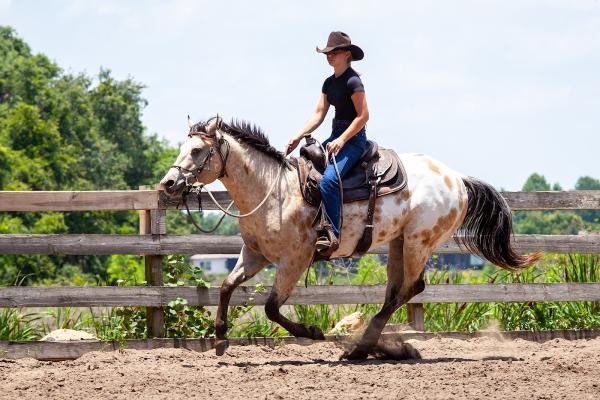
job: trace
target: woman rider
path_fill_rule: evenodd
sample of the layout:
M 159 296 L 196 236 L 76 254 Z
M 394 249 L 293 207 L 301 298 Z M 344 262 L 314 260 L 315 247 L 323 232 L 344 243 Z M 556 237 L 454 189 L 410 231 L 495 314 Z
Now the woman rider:
M 365 53 L 357 46 L 351 43 L 350 37 L 343 32 L 335 31 L 330 34 L 325 48 L 321 49 L 317 48 L 317 52 L 326 54 L 328 63 L 333 67 L 334 74 L 326 79 L 322 87 L 322 92 L 315 112 L 302 129 L 288 142 L 287 153 L 293 151 L 298 145 L 302 138 L 314 131 L 323 122 L 331 103 L 335 108 L 335 116 L 333 120 L 331 136 L 323 144 L 331 156 L 334 154 L 340 176 L 343 177 L 357 164 L 367 145 L 365 126 L 369 116 L 364 87 L 358 73 L 351 68 L 351 61 L 361 60 Z M 325 212 L 330 225 L 325 225 L 326 235 L 318 238 L 316 245 L 318 252 L 324 256 L 329 256 L 339 247 L 342 202 L 337 174 L 330 156 L 320 186 Z

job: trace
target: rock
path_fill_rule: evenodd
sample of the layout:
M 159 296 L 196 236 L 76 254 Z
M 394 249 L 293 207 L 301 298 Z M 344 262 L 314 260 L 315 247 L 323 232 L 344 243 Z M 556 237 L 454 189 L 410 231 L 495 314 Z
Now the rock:
M 88 332 L 68 329 L 59 329 L 51 332 L 42 338 L 41 341 L 69 341 L 92 340 L 98 340 L 97 338 Z
M 330 334 L 337 334 L 350 333 L 359 330 L 365 326 L 365 320 L 364 316 L 361 312 L 357 311 L 341 319 L 329 333 Z

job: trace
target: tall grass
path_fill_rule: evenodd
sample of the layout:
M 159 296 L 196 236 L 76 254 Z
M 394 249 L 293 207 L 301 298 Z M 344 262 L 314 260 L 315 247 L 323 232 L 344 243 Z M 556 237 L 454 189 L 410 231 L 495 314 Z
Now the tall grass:
M 493 304 L 494 317 L 500 322 L 502 327 L 507 330 L 539 330 L 600 328 L 600 302 L 580 302 L 537 302 L 515 303 L 501 303 Z M 549 256 L 547 260 L 547 264 L 519 275 L 504 273 L 498 274 L 501 283 L 540 283 L 544 282 L 555 283 L 567 283 L 571 282 L 584 283 L 598 282 L 600 277 L 600 257 L 596 255 L 568 254 L 567 255 Z
M 539 330 L 600 328 L 600 302 L 581 302 L 464 303 L 425 305 L 425 330 L 430 331 L 478 331 L 495 320 L 502 330 Z M 146 318 L 144 308 L 126 307 L 82 310 L 66 307 L 35 314 L 15 309 L 0 310 L 0 340 L 33 340 L 53 329 L 64 328 L 85 330 L 104 340 L 120 340 L 146 337 Z M 488 265 L 483 270 L 453 271 L 430 269 L 425 275 L 427 284 L 492 283 L 529 283 L 598 282 L 600 278 L 600 256 L 575 254 L 561 255 L 550 254 L 537 266 L 516 275 Z M 309 285 L 326 285 L 341 284 L 368 285 L 385 284 L 387 280 L 386 268 L 376 256 L 365 256 L 356 265 L 321 263 L 312 268 L 306 277 Z M 184 299 L 177 299 L 164 309 L 168 337 L 214 337 L 214 317 L 210 308 L 188 306 Z M 379 312 L 381 305 L 362 304 L 358 305 L 298 305 L 282 307 L 284 314 L 292 320 L 318 327 L 327 332 L 344 316 L 360 310 L 367 318 Z M 229 336 L 280 336 L 288 334 L 283 328 L 267 319 L 262 310 L 249 304 L 229 308 Z M 171 259 L 166 283 L 176 286 L 193 283 L 198 286 L 209 286 L 199 272 L 186 270 L 181 259 Z M 401 307 L 390 319 L 389 323 L 405 323 L 407 319 L 406 307 Z M 186 271 L 182 282 L 180 271 Z M 305 285 L 304 277 L 297 285 Z M 257 292 L 263 286 L 259 282 Z
M 467 331 L 471 332 L 476 331 L 487 325 L 492 314 L 488 304 L 480 303 L 442 303 L 438 304 L 424 304 L 425 320 L 425 329 L 428 331 Z M 472 275 L 465 271 L 449 271 L 431 270 L 426 275 L 426 280 L 427 284 L 450 284 L 473 283 L 484 283 L 485 278 L 483 274 Z
M 39 314 L 31 313 L 23 314 L 20 309 L 2 309 L 0 312 L 0 340 L 22 341 L 29 340 L 34 340 L 39 338 L 41 334 L 41 329 L 35 324 L 40 318 Z

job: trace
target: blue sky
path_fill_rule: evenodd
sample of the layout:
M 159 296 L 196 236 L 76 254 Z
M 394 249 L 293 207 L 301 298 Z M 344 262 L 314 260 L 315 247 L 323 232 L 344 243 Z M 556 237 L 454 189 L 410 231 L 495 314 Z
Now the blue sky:
M 144 93 L 149 103 L 143 115 L 146 128 L 175 144 L 186 134 L 186 115 L 201 120 L 218 113 L 226 118 L 238 117 L 260 124 L 278 149 L 302 126 L 316 105 L 322 82 L 332 72 L 322 56 L 314 51 L 316 45 L 323 46 L 331 29 L 346 31 L 365 52 L 365 60 L 354 64 L 365 84 L 371 114 L 367 134 L 384 146 L 403 152 L 427 153 L 457 170 L 509 190 L 518 190 L 531 172 L 543 173 L 550 182 L 559 182 L 569 190 L 581 174 L 600 178 L 600 167 L 597 158 L 600 141 L 600 2 L 596 0 L 524 1 L 244 1 L 56 1 L 0 0 L 0 24 L 14 27 L 36 52 L 43 52 L 69 72 L 96 74 L 101 66 L 111 69 L 117 78 L 131 77 L 147 86 Z M 327 136 L 332 110 L 317 134 L 321 139 Z

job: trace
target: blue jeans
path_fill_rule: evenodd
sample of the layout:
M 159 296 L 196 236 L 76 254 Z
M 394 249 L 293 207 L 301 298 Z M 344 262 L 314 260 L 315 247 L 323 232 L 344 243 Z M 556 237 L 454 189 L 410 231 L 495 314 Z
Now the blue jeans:
M 333 162 L 330 157 L 324 173 L 320 183 L 320 189 L 326 215 L 333 228 L 336 237 L 340 238 L 341 210 L 342 201 L 338 179 Z M 343 146 L 336 157 L 337 166 L 341 177 L 345 177 L 350 170 L 356 165 L 367 146 L 366 132 L 364 127 Z M 344 132 L 346 128 L 338 127 L 334 127 L 331 136 L 323 142 L 323 147 L 326 148 L 327 143 L 337 138 Z

